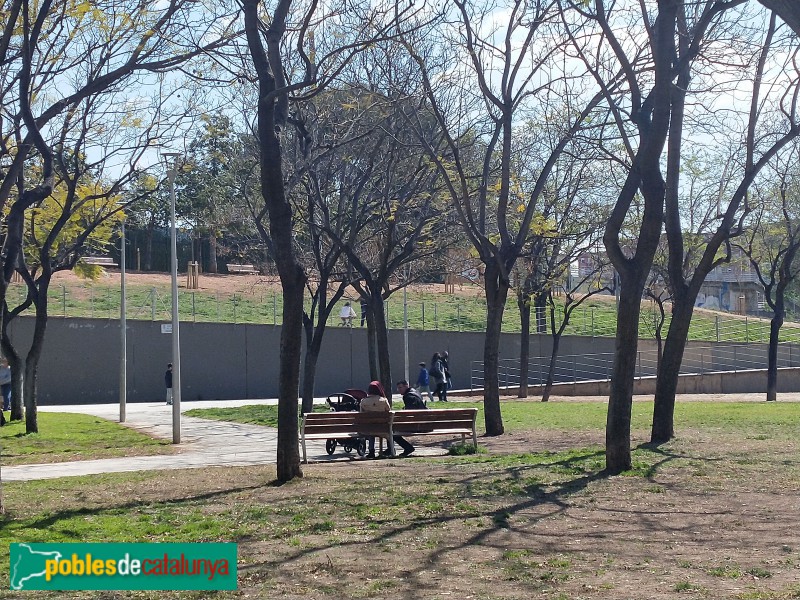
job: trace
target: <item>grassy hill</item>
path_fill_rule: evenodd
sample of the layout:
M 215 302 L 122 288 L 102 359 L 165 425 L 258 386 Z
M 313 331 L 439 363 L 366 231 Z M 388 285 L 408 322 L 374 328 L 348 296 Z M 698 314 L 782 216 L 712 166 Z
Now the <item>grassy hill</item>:
M 181 319 L 187 321 L 280 324 L 282 309 L 280 287 L 275 279 L 251 275 L 204 275 L 200 276 L 200 289 L 194 290 L 184 289 L 185 279 L 180 279 L 179 300 Z M 481 289 L 476 286 L 458 286 L 453 294 L 445 294 L 440 285 L 413 286 L 407 293 L 409 328 L 422 330 L 480 331 L 484 329 L 486 305 Z M 100 280 L 93 282 L 79 279 L 70 273 L 58 275 L 49 291 L 50 315 L 54 317 L 83 317 L 119 319 L 120 291 L 119 273 L 111 271 Z M 769 333 L 769 320 L 697 309 L 688 336 L 693 340 L 736 342 L 767 342 Z M 131 273 L 126 278 L 127 318 L 145 320 L 170 320 L 170 280 L 168 274 Z M 614 336 L 616 324 L 615 299 L 611 296 L 595 296 L 575 310 L 565 334 L 592 336 Z M 640 335 L 644 338 L 654 338 L 657 311 L 652 302 L 644 301 L 640 320 Z M 387 302 L 389 328 L 403 328 L 403 293 L 396 293 Z M 519 311 L 513 296 L 506 308 L 503 331 L 520 332 Z M 800 341 L 800 328 L 792 322 L 783 327 L 782 341 Z M 12 301 L 21 299 L 24 287 L 18 283 L 11 286 L 9 296 Z M 338 326 L 338 312 L 334 312 L 330 325 Z M 662 335 L 666 336 L 669 320 L 668 314 Z

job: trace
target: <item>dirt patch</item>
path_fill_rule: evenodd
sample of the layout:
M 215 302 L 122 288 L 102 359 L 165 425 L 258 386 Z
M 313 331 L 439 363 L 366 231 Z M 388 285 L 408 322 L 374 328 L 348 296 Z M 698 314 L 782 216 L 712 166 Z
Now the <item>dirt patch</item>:
M 637 449 L 634 455 L 635 471 L 627 476 L 605 477 L 602 472 L 601 432 L 519 432 L 503 436 L 500 443 L 483 437 L 489 456 L 346 462 L 306 465 L 304 478 L 283 486 L 272 485 L 273 467 L 228 468 L 132 474 L 122 483 L 119 475 L 97 478 L 90 494 L 70 495 L 68 479 L 49 482 L 38 504 L 17 512 L 15 518 L 46 511 L 57 528 L 60 514 L 78 510 L 95 515 L 124 509 L 132 516 L 159 513 L 162 503 L 171 516 L 202 510 L 208 518 L 230 522 L 231 539 L 239 542 L 240 591 L 230 597 L 340 599 L 345 598 L 628 599 L 721 598 L 761 600 L 800 597 L 800 460 L 798 443 L 761 436 L 749 438 L 700 429 L 683 431 L 678 439 L 657 449 Z M 177 520 L 168 541 L 179 541 L 185 533 Z M 24 486 L 8 485 L 8 505 Z M 563 449 L 562 454 L 514 454 Z M 644 441 L 646 432 L 636 432 L 634 446 Z

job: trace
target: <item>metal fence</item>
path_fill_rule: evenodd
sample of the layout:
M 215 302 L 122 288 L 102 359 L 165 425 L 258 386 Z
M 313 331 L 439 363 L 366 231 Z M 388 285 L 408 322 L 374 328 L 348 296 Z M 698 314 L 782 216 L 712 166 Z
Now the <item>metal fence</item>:
M 267 288 L 254 285 L 246 291 L 227 292 L 197 291 L 183 288 L 179 292 L 179 313 L 182 321 L 243 323 L 280 325 L 282 318 L 282 295 L 274 286 Z M 429 294 L 422 297 L 410 298 L 405 307 L 401 299 L 393 296 L 386 301 L 386 318 L 389 329 L 402 329 L 406 317 L 410 329 L 425 331 L 466 331 L 479 332 L 485 329 L 486 304 L 482 297 L 469 297 L 450 294 Z M 54 284 L 48 292 L 49 314 L 53 317 L 79 317 L 119 319 L 121 290 L 112 286 L 87 283 L 83 285 Z M 693 317 L 689 333 L 689 340 L 745 344 L 756 342 L 766 343 L 769 338 L 769 319 L 697 311 Z M 127 290 L 127 316 L 132 319 L 153 320 L 170 320 L 170 288 L 128 285 Z M 609 301 L 597 306 L 580 306 L 573 314 L 565 334 L 592 337 L 614 337 L 616 329 L 616 316 L 613 303 Z M 644 304 L 640 315 L 639 336 L 644 339 L 654 339 L 659 316 L 654 307 Z M 509 302 L 504 316 L 503 331 L 508 333 L 520 331 L 520 316 L 513 302 Z M 780 341 L 800 343 L 800 327 L 788 321 L 781 330 Z M 24 300 L 25 288 L 18 282 L 9 288 L 8 296 L 11 304 Z M 330 316 L 329 325 L 339 325 L 338 306 Z M 671 316 L 667 315 L 661 335 L 666 334 Z M 351 299 L 358 310 L 358 302 Z M 541 333 L 549 335 L 549 329 Z
M 768 346 L 759 344 L 733 345 L 722 344 L 706 347 L 688 347 L 684 353 L 680 374 L 700 374 L 714 372 L 735 372 L 745 370 L 766 368 Z M 557 356 L 554 371 L 554 383 L 576 383 L 586 381 L 609 381 L 613 367 L 614 353 L 567 355 Z M 500 359 L 498 369 L 501 388 L 519 387 L 521 380 L 520 359 Z M 657 349 L 637 351 L 636 378 L 656 376 L 658 363 Z M 528 365 L 528 385 L 542 385 L 546 383 L 550 362 L 549 355 L 531 358 Z M 781 343 L 778 347 L 778 367 L 800 367 L 800 345 L 792 343 Z M 483 361 L 473 361 L 470 368 L 471 389 L 483 389 L 484 378 Z

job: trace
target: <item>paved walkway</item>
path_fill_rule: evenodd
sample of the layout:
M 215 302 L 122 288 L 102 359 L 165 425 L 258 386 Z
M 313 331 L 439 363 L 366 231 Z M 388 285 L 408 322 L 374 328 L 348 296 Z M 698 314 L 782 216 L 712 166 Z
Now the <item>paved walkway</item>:
M 214 421 L 181 415 L 181 442 L 177 453 L 151 456 L 138 456 L 2 467 L 2 481 L 23 481 L 104 473 L 172 469 L 199 468 L 209 466 L 243 466 L 275 463 L 278 433 L 275 428 L 221 421 Z M 126 406 L 126 425 L 158 438 L 172 440 L 171 406 L 158 403 L 133 403 Z M 114 421 L 119 420 L 119 404 L 95 405 L 45 406 L 38 408 L 42 412 L 64 412 L 88 414 Z M 256 404 L 275 404 L 277 400 L 240 400 L 205 402 L 188 402 L 181 405 L 182 411 L 206 407 L 231 407 Z M 307 442 L 309 460 L 351 460 L 340 450 L 330 458 L 324 450 L 324 441 Z M 415 454 L 422 455 L 444 454 L 440 448 L 419 448 Z

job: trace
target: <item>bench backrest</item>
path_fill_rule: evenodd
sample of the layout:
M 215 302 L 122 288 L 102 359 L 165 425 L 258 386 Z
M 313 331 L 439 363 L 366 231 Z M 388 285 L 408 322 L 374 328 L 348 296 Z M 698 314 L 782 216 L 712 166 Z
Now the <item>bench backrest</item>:
M 425 432 L 440 428 L 473 430 L 477 415 L 477 408 L 459 408 L 453 409 L 404 410 L 396 412 L 393 423 L 394 432 L 403 433 Z
M 386 412 L 341 412 L 309 413 L 303 414 L 303 432 L 307 435 L 331 434 L 332 438 L 339 434 L 354 434 L 358 433 L 375 435 L 387 432 L 390 424 L 396 433 L 422 433 L 440 429 L 461 429 L 473 431 L 477 414 L 477 408 L 405 410 Z
M 328 413 L 304 413 L 303 430 L 306 435 L 330 433 L 332 438 L 337 434 L 361 433 L 366 434 L 387 433 L 395 412 L 330 412 Z

